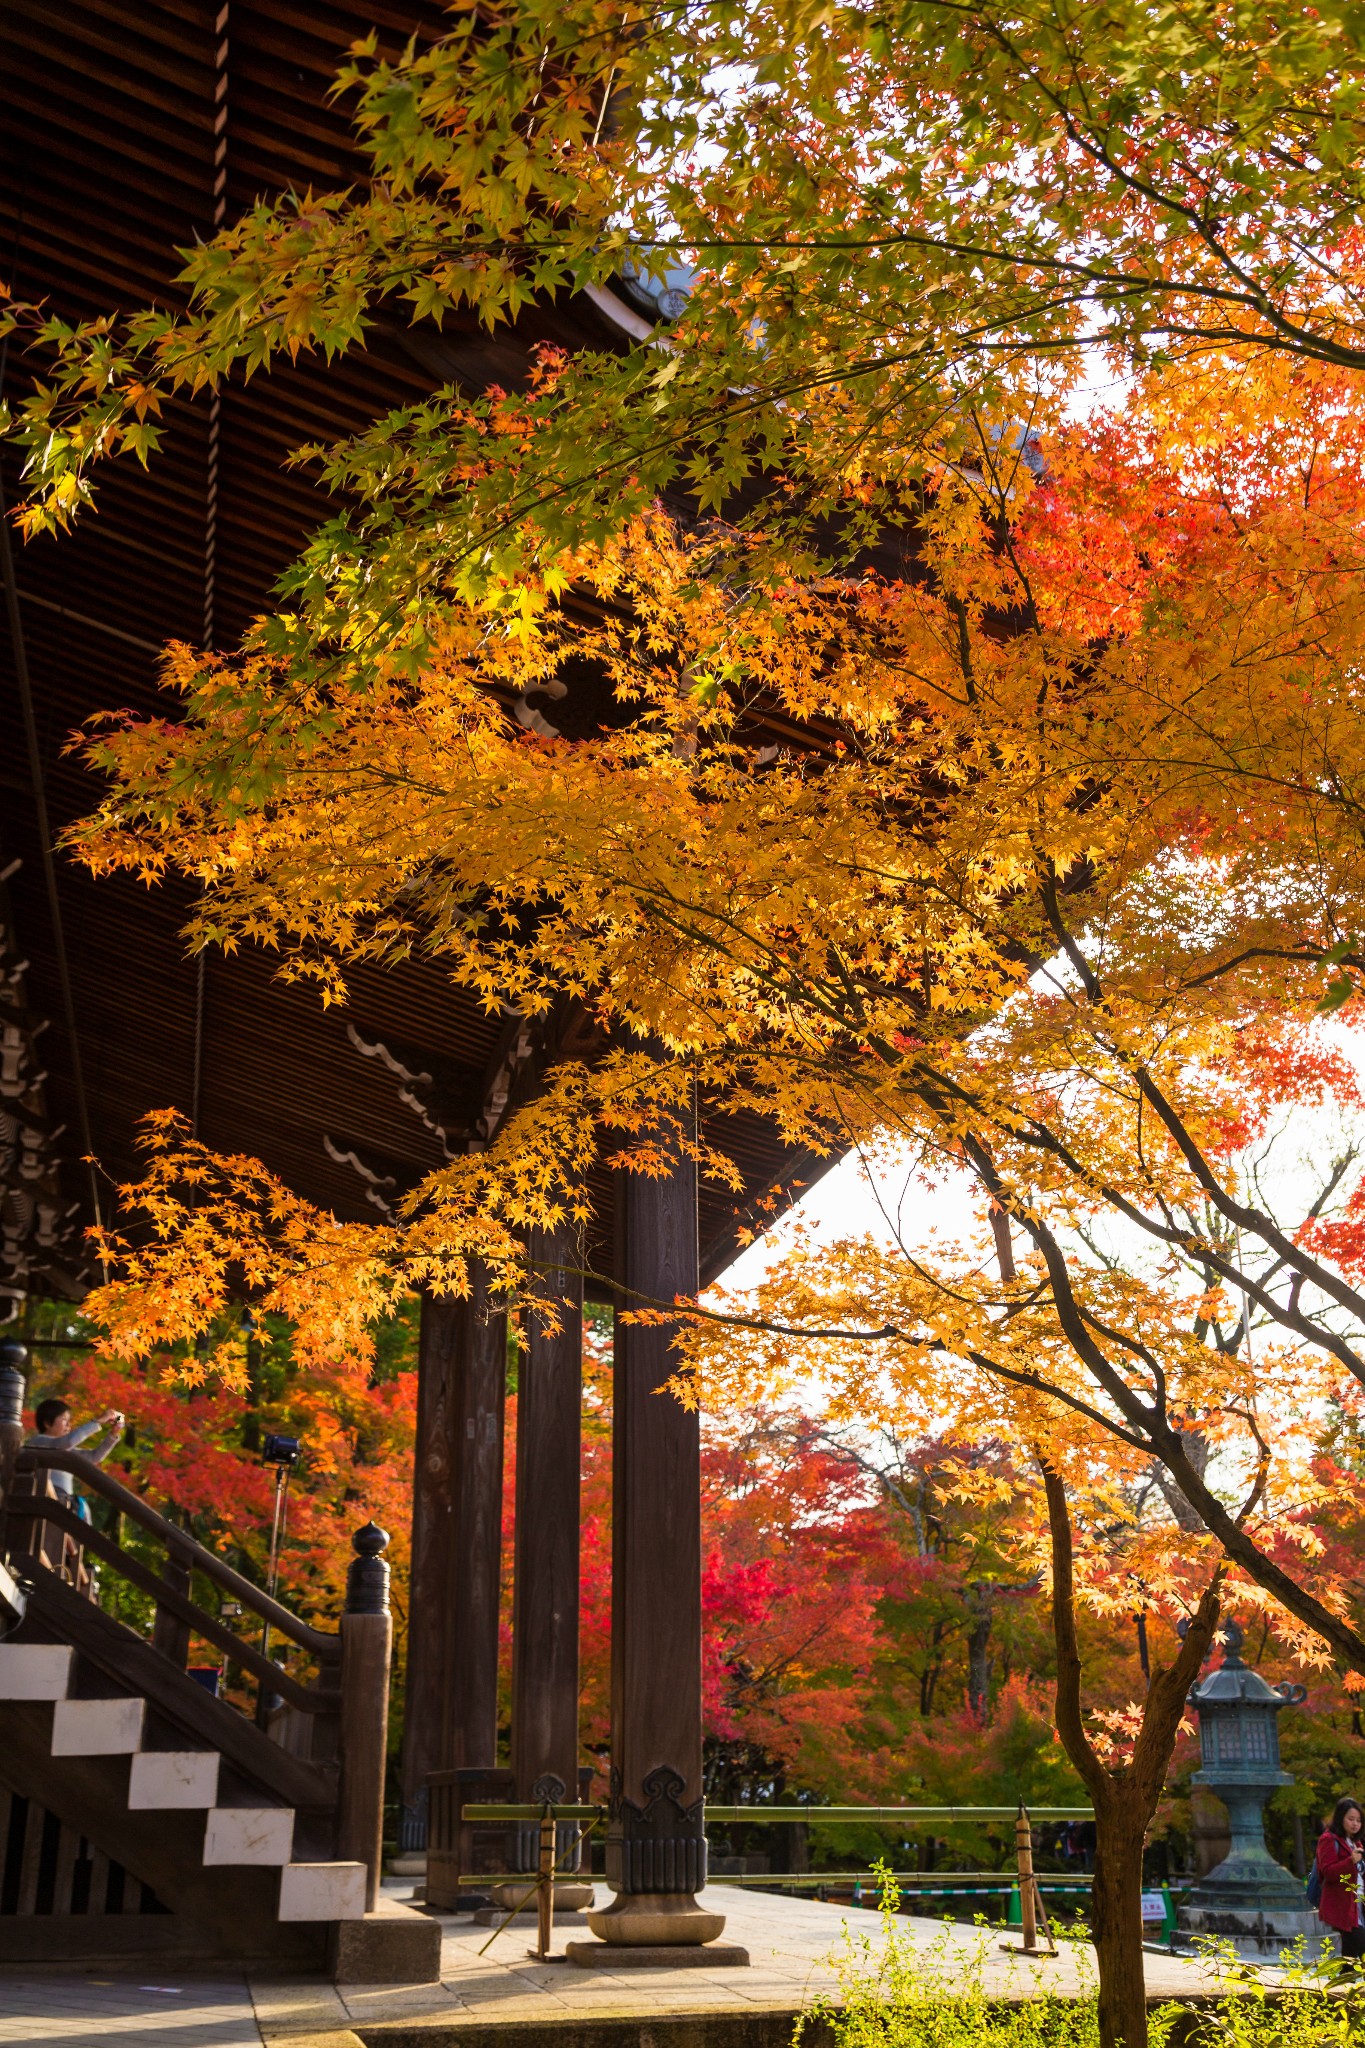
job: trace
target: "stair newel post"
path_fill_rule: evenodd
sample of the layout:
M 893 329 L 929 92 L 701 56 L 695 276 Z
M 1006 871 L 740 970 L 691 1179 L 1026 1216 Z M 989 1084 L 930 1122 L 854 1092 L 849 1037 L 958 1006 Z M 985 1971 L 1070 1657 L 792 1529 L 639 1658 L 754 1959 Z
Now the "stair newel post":
M 182 1671 L 188 1668 L 191 1635 L 191 1626 L 168 1608 L 157 1604 L 153 1625 L 152 1645 Z M 192 1591 L 191 1552 L 168 1540 L 166 1557 L 161 1574 L 162 1581 L 172 1590 L 188 1600 Z
M 24 1440 L 22 1415 L 26 1384 L 24 1369 L 28 1361 L 28 1350 L 23 1344 L 13 1340 L 0 1341 L 0 1516 L 5 1511 L 19 1452 Z
M 340 1775 L 338 1810 L 338 1855 L 344 1860 L 364 1863 L 367 1873 L 367 1910 L 373 1911 L 377 1902 L 381 1863 L 392 1626 L 389 1608 L 389 1568 L 382 1555 L 391 1539 L 372 1520 L 353 1535 L 354 1556 L 348 1572 L 345 1611 L 341 1619 Z

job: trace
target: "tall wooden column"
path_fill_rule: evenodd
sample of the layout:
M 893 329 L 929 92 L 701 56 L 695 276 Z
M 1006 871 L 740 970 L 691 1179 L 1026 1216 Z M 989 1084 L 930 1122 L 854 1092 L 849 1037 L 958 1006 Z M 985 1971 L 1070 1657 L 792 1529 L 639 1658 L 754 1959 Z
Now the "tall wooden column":
M 608 1942 L 645 1945 L 707 1942 L 723 1929 L 724 1917 L 703 1912 L 691 1897 L 706 1881 L 702 1788 L 700 1461 L 698 1417 L 663 1388 L 677 1367 L 670 1326 L 617 1323 L 613 1407 L 612 1780 L 606 1875 L 618 1898 L 607 1911 L 589 1916 L 593 1931 Z M 621 1173 L 616 1180 L 616 1251 L 620 1309 L 663 1302 L 697 1291 L 698 1263 L 695 1165 L 680 1156 L 667 1178 Z
M 422 1297 L 418 1363 L 417 1435 L 414 1455 L 410 1586 L 402 1766 L 401 1850 L 419 1850 L 426 1846 L 425 1785 L 429 1773 L 447 1767 L 445 1721 L 454 1549 L 454 1484 L 457 1333 L 461 1306 L 454 1297 Z
M 496 1764 L 498 1650 L 506 1332 L 505 1315 L 490 1315 L 486 1291 L 477 1285 L 472 1297 L 424 1296 L 422 1308 L 412 1536 L 412 1566 L 403 1758 L 404 1847 L 422 1847 L 422 1789 L 430 1772 L 453 1767 L 491 1768 Z
M 462 1306 L 458 1395 L 454 1416 L 458 1452 L 455 1462 L 454 1550 L 449 1618 L 450 1662 L 447 1685 L 446 1755 L 453 1768 L 489 1770 L 496 1766 L 498 1721 L 498 1651 L 501 1572 L 503 1446 L 507 1332 L 505 1312 L 491 1313 L 486 1284 L 480 1280 Z
M 554 1233 L 532 1232 L 528 1244 L 531 1289 L 556 1306 L 562 1326 L 551 1334 L 530 1311 L 518 1385 L 511 1756 L 517 1799 L 576 1798 L 578 1762 L 581 1411 L 582 1405 L 582 1302 L 581 1257 L 576 1232 L 566 1228 Z M 548 1778 L 558 1781 L 560 1791 L 536 1791 Z

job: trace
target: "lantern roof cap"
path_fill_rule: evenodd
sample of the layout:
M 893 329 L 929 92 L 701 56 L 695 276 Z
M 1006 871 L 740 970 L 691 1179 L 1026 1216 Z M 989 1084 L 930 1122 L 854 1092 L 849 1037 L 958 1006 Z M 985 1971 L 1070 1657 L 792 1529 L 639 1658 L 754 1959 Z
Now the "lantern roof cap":
M 1296 1685 L 1270 1686 L 1258 1672 L 1245 1664 L 1240 1655 L 1244 1634 L 1242 1626 L 1234 1620 L 1226 1623 L 1221 1633 L 1225 1651 L 1223 1663 L 1209 1673 L 1190 1691 L 1189 1702 L 1198 1709 L 1232 1707 L 1241 1703 L 1277 1711 L 1289 1704 L 1299 1704 L 1306 1696 L 1305 1688 Z

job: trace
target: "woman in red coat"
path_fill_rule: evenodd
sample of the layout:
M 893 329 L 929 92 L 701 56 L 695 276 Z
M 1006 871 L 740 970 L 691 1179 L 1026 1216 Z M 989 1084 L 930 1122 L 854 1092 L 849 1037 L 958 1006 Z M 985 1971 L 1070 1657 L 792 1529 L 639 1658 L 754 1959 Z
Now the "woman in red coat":
M 1365 1887 L 1362 1877 L 1362 1855 L 1365 1851 L 1365 1840 L 1362 1836 L 1362 1808 L 1352 1797 L 1343 1797 L 1337 1804 L 1329 1824 L 1317 1843 L 1316 1860 L 1321 1889 L 1318 1912 L 1323 1920 L 1339 1934 L 1342 1957 L 1359 1958 L 1365 1955 L 1365 1925 L 1362 1921 L 1362 1893 Z

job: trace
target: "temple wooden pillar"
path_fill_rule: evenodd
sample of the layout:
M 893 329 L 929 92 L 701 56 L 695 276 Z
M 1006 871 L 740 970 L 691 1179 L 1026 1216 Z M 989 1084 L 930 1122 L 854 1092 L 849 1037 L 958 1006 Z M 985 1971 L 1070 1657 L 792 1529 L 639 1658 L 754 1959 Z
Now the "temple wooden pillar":
M 562 1327 L 551 1333 L 529 1310 L 518 1385 L 512 1688 L 511 1765 L 518 1799 L 575 1799 L 578 1769 L 581 1412 L 582 1408 L 582 1284 L 577 1233 L 567 1227 L 557 1232 L 532 1231 L 527 1244 L 531 1290 L 555 1305 Z M 537 1790 L 547 1779 L 557 1782 L 558 1791 Z
M 712 1940 L 724 1927 L 723 1916 L 702 1911 L 694 1897 L 706 1878 L 702 1778 L 700 1453 L 698 1416 L 663 1389 L 676 1368 L 671 1326 L 618 1324 L 615 1342 L 613 1417 L 612 1777 L 605 1869 L 616 1900 L 588 1921 L 601 1940 L 634 1946 L 693 1945 Z M 671 1175 L 658 1178 L 622 1172 L 616 1182 L 616 1274 L 620 1310 L 694 1294 L 698 1283 L 696 1165 L 679 1155 Z
M 486 1289 L 477 1283 L 471 1297 L 424 1296 L 422 1308 L 412 1536 L 412 1565 L 403 1757 L 403 1847 L 416 1849 L 426 1845 L 423 1791 L 432 1772 L 454 1769 L 494 1770 L 497 1762 L 497 1703 L 506 1332 L 505 1314 L 491 1314 Z
M 469 1298 L 462 1303 L 458 1396 L 454 1412 L 458 1455 L 455 1462 L 454 1551 L 450 1608 L 450 1666 L 447 1684 L 446 1757 L 454 1769 L 487 1771 L 496 1768 L 498 1729 L 498 1651 L 501 1578 L 503 1447 L 507 1336 L 506 1314 L 491 1311 L 486 1283 L 478 1279 Z
M 445 1717 L 452 1592 L 456 1380 L 456 1327 L 460 1304 L 453 1298 L 422 1295 L 418 1361 L 418 1394 L 413 1476 L 410 1585 L 402 1763 L 402 1803 L 399 1850 L 420 1851 L 427 1847 L 426 1780 L 431 1773 L 446 1766 Z

